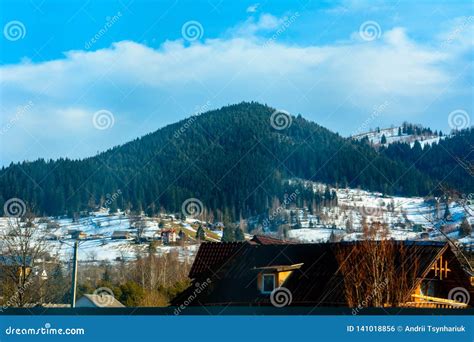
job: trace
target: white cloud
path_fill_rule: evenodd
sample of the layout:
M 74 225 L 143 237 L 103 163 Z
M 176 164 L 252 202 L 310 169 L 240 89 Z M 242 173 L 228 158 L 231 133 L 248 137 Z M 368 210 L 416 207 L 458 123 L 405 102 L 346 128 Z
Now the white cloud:
M 259 33 L 264 33 L 276 29 L 284 22 L 285 18 L 280 18 L 268 13 L 263 13 L 257 19 L 253 17 L 249 17 L 246 21 L 229 30 L 233 37 L 245 37 L 254 36 Z
M 257 4 L 250 5 L 246 10 L 247 13 L 255 13 L 257 11 L 260 4 L 259 3 L 255 3 Z
M 256 36 L 257 31 L 276 29 L 282 20 L 270 15 L 261 15 L 258 20 L 251 19 L 237 29 L 241 38 L 211 39 L 188 46 L 181 41 L 169 41 L 154 49 L 132 41 L 117 42 L 109 48 L 96 51 L 68 51 L 63 59 L 34 64 L 29 62 L 1 67 L 2 84 L 2 127 L 14 113 L 14 108 L 31 100 L 36 105 L 0 138 L 2 144 L 13 139 L 22 140 L 2 152 L 2 163 L 29 157 L 85 156 L 129 140 L 190 115 L 196 107 L 209 103 L 214 107 L 246 100 L 257 100 L 304 116 L 335 129 L 343 121 L 345 133 L 349 133 L 366 118 L 375 106 L 389 99 L 391 104 L 385 114 L 387 124 L 401 121 L 399 115 L 422 115 L 430 102 L 457 77 L 447 70 L 452 51 L 439 52 L 436 48 L 420 45 L 409 38 L 405 30 L 398 28 L 385 31 L 379 40 L 370 42 L 350 41 L 333 45 L 313 46 L 291 46 L 277 41 L 267 44 Z M 107 131 L 95 130 L 91 122 L 93 113 L 103 108 L 114 113 L 115 125 Z M 24 146 L 32 146 L 39 140 L 44 149 L 28 151 Z

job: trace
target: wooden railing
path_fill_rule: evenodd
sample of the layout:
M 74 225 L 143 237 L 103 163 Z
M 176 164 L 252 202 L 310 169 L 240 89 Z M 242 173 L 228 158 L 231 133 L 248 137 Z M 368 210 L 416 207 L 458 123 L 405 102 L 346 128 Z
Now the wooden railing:
M 415 299 L 415 301 L 407 302 L 401 305 L 405 307 L 428 308 L 466 308 L 469 306 L 465 303 L 463 303 L 452 300 L 436 297 L 427 296 L 423 295 L 413 294 L 412 295 Z

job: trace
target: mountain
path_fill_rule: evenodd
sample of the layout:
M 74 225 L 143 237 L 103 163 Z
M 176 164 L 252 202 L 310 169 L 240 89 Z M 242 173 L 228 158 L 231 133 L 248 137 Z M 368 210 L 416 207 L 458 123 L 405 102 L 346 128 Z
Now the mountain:
M 341 186 L 360 187 L 389 194 L 422 195 L 430 193 L 438 180 L 411 166 L 405 157 L 388 150 L 381 153 L 365 142 L 345 138 L 299 116 L 291 116 L 267 106 L 252 102 L 232 105 L 183 120 L 142 137 L 89 158 L 79 160 L 61 159 L 54 161 L 40 160 L 15 164 L 2 168 L 0 180 L 0 204 L 12 197 L 20 198 L 40 214 L 57 215 L 91 209 L 100 205 L 136 211 L 144 210 L 151 215 L 162 209 L 179 213 L 186 198 L 197 198 L 209 213 L 234 219 L 240 216 L 246 217 L 267 211 L 276 196 L 281 200 L 289 190 L 285 178 L 299 178 Z
M 405 122 L 400 126 L 396 126 L 388 128 L 379 128 L 355 135 L 352 136 L 352 138 L 360 141 L 366 139 L 375 147 L 387 146 L 393 143 L 400 142 L 404 142 L 409 143 L 413 147 L 414 142 L 418 140 L 423 145 L 437 143 L 445 137 L 442 132 L 434 131 L 434 132 L 429 128 Z
M 426 143 L 427 140 L 417 140 L 412 143 L 395 142 L 381 148 L 380 153 L 392 160 L 401 162 L 407 166 L 411 165 L 424 174 L 430 176 L 433 180 L 439 184 L 447 183 L 446 185 L 464 193 L 472 193 L 474 190 L 474 128 L 467 129 L 453 132 L 450 136 L 445 136 L 436 143 Z

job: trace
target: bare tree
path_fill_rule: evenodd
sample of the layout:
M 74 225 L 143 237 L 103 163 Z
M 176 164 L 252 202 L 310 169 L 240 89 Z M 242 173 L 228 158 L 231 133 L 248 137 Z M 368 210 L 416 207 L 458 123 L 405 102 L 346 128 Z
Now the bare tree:
M 343 277 L 346 299 L 350 307 L 364 307 L 373 306 L 377 307 L 388 306 L 397 306 L 406 300 L 406 296 L 412 285 L 418 269 L 417 253 L 412 250 L 408 254 L 407 247 L 401 242 L 394 241 L 387 238 L 388 228 L 380 223 L 372 223 L 371 226 L 366 225 L 363 227 L 364 239 L 351 245 L 344 245 L 338 246 L 335 252 L 339 267 L 339 271 Z M 415 245 L 410 248 L 417 248 Z
M 0 232 L 0 250 L 4 257 L 2 268 L 5 278 L 3 282 L 9 285 L 12 291 L 9 304 L 21 307 L 28 303 L 38 299 L 38 294 L 43 291 L 38 288 L 46 285 L 42 273 L 44 269 L 44 261 L 51 256 L 51 244 L 47 243 L 44 233 L 35 222 L 35 218 L 30 212 L 20 218 L 14 217 L 8 217 L 8 225 L 6 229 Z

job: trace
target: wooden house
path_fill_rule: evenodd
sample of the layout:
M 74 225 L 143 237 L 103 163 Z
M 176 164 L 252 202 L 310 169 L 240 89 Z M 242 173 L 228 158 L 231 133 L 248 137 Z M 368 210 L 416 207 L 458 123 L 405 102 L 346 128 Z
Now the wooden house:
M 201 244 L 189 275 L 192 280 L 191 286 L 172 301 L 172 305 L 180 305 L 192 295 L 198 297 L 189 305 L 272 305 L 272 293 L 283 287 L 291 294 L 291 300 L 287 305 L 302 306 L 385 306 L 435 308 L 464 308 L 473 306 L 474 294 L 474 275 L 468 263 L 459 257 L 457 249 L 447 243 L 419 241 L 384 241 L 393 252 L 388 263 L 393 261 L 393 266 L 385 284 L 356 298 L 350 298 L 349 288 L 354 285 L 349 274 L 344 273 L 345 268 L 355 272 L 361 272 L 359 267 L 364 266 L 364 260 L 354 260 L 351 251 L 359 246 L 361 242 L 347 242 L 312 244 L 301 244 L 282 241 L 262 236 L 255 236 L 252 240 L 243 242 L 221 243 L 205 243 Z M 385 301 L 378 305 L 371 305 L 370 296 L 374 296 L 375 289 Z M 359 286 L 366 289 L 373 276 L 362 274 Z M 206 281 L 210 282 L 210 286 L 198 294 L 194 293 L 194 288 Z M 374 248 L 380 247 L 381 242 L 371 241 Z M 338 256 L 342 253 L 348 256 L 343 261 Z M 396 303 L 387 299 L 397 297 Z M 380 269 L 385 266 L 380 260 Z M 387 297 L 388 290 L 393 292 Z M 399 289 L 394 293 L 394 288 Z
M 17 278 L 24 277 L 28 277 L 32 271 L 33 261 L 31 257 L 27 256 L 24 258 L 18 256 L 0 255 L 0 280 L 3 281 L 3 277 L 8 269 L 11 274 L 16 274 Z
M 68 232 L 70 235 L 72 239 L 85 239 L 87 238 L 87 234 L 81 230 L 69 230 Z
M 131 237 L 131 235 L 129 231 L 128 231 L 116 230 L 118 231 L 114 231 L 111 237 L 112 240 L 117 240 L 130 239 Z
M 177 240 L 177 234 L 175 229 L 165 229 L 161 231 L 161 235 L 162 243 L 165 244 L 175 243 Z

